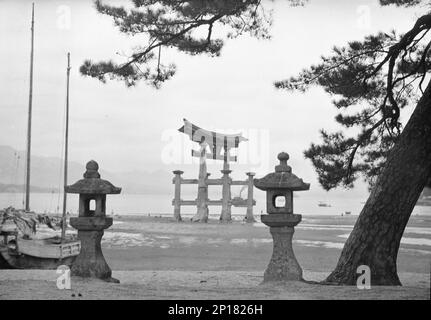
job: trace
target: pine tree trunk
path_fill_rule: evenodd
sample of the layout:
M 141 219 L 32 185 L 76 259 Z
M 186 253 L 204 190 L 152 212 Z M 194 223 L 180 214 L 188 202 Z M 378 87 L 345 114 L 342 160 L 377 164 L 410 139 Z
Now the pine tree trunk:
M 349 237 L 346 242 L 335 270 L 328 277 L 324 282 L 338 284 L 355 285 L 358 277 L 357 268 L 361 265 L 367 265 L 371 271 L 371 285 L 401 285 L 397 272 L 397 256 L 401 238 L 409 218 L 418 199 L 431 174 L 431 81 L 415 109 L 408 123 L 400 136 L 398 141 L 391 151 L 386 164 L 361 213 Z

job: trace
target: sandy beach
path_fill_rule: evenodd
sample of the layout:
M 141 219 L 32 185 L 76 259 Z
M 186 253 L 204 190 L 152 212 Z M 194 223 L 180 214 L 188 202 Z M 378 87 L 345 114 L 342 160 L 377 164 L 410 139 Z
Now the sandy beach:
M 327 286 L 297 282 L 275 284 L 262 284 L 263 274 L 272 253 L 272 240 L 267 227 L 260 223 L 248 224 L 237 221 L 222 225 L 214 218 L 207 224 L 198 224 L 187 221 L 179 223 L 170 218 L 154 216 L 115 216 L 113 226 L 105 232 L 102 242 L 104 255 L 113 272 L 113 276 L 122 282 L 118 284 L 72 277 L 72 290 L 58 290 L 56 286 L 57 273 L 51 270 L 0 270 L 0 299 L 430 299 L 431 225 L 431 216 L 412 216 L 403 238 L 398 259 L 398 271 L 403 287 L 373 287 L 369 290 L 360 290 L 356 287 L 346 286 Z M 297 259 L 304 271 L 304 279 L 312 281 L 322 281 L 335 266 L 344 243 L 357 217 L 353 216 L 304 216 L 294 234 L 294 248 Z

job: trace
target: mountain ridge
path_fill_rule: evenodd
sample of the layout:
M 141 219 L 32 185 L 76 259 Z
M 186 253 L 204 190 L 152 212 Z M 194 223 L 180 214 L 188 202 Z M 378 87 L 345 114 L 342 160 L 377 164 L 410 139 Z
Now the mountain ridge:
M 108 180 L 117 186 L 122 188 L 122 193 L 133 194 L 155 194 L 172 195 L 173 191 L 172 180 L 173 176 L 170 171 L 160 170 L 153 172 L 147 172 L 135 170 L 123 172 L 113 172 L 100 169 L 101 178 Z M 32 155 L 31 180 L 31 191 L 36 193 L 39 192 L 57 192 L 63 189 L 63 173 L 61 170 L 63 162 L 60 158 Z M 10 146 L 0 145 L 0 193 L 11 192 L 22 192 L 24 188 L 25 162 L 25 152 L 16 150 Z M 68 178 L 70 184 L 82 178 L 85 169 L 85 165 L 71 160 L 68 167 Z M 431 188 L 425 188 L 419 200 L 423 200 L 431 196 Z M 324 199 L 327 192 L 313 188 L 316 197 Z M 344 190 L 336 190 L 331 193 L 342 193 Z M 355 194 L 355 190 L 349 190 L 349 194 Z
M 166 171 L 160 170 L 153 172 L 147 172 L 134 170 L 129 172 L 112 172 L 101 169 L 100 172 L 102 178 L 108 180 L 117 186 L 122 187 L 123 193 L 142 194 L 148 193 L 159 194 L 171 194 L 172 173 Z M 53 191 L 57 192 L 63 188 L 63 162 L 60 158 L 32 155 L 31 160 L 31 179 L 30 184 L 33 192 Z M 24 184 L 25 168 L 25 152 L 16 150 L 9 146 L 0 145 L 0 192 L 22 192 Z M 82 178 L 85 169 L 85 165 L 74 161 L 70 161 L 68 167 L 68 180 L 70 184 Z

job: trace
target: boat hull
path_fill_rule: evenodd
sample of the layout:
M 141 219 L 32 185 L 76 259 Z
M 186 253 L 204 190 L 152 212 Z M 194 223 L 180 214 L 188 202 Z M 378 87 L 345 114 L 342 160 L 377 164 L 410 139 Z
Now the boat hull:
M 66 241 L 62 242 L 57 237 L 40 240 L 27 240 L 19 237 L 9 238 L 7 233 L 4 241 L 0 245 L 0 268 L 5 269 L 56 269 L 61 265 L 71 266 L 80 252 L 80 248 L 81 244 L 79 240 Z
M 80 241 L 72 241 L 58 242 L 62 240 L 55 238 L 47 238 L 49 239 L 37 240 L 30 240 L 18 239 L 18 247 L 16 251 L 22 254 L 39 258 L 63 259 L 72 256 L 77 256 L 80 251 Z
M 5 269 L 44 269 L 48 270 L 53 269 L 57 269 L 59 266 L 64 265 L 71 267 L 77 256 L 71 256 L 64 258 L 60 259 L 56 258 L 41 258 L 15 252 L 5 246 L 0 245 L 0 268 Z

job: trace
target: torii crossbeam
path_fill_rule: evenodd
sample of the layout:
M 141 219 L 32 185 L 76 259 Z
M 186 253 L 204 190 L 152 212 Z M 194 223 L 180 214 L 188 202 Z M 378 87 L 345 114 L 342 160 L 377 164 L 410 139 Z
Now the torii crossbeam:
M 199 127 L 191 123 L 191 122 L 183 118 L 184 124 L 178 131 L 179 131 L 189 136 L 190 140 L 198 143 L 206 149 L 206 145 L 210 147 L 211 153 L 205 153 L 205 159 L 223 160 L 226 164 L 230 161 L 237 161 L 237 156 L 230 156 L 229 151 L 233 148 L 238 148 L 240 142 L 248 141 L 241 133 L 237 134 L 224 134 L 206 130 Z M 197 151 L 192 149 L 192 156 L 197 157 L 203 157 L 202 150 Z

